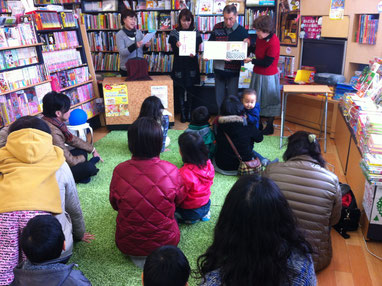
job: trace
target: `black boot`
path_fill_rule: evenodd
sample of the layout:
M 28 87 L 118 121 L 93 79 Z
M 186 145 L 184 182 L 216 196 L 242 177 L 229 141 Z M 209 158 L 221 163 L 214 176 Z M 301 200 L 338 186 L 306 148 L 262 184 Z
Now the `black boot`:
M 184 92 L 183 92 L 179 94 L 180 113 L 181 117 L 180 116 L 180 121 L 183 123 L 185 123 L 187 118 L 186 117 L 186 107 L 185 96 Z
M 187 94 L 185 104 L 185 117 L 187 122 L 191 122 L 191 118 L 192 104 L 192 97 L 187 91 Z
M 267 124 L 263 131 L 263 135 L 270 135 L 274 133 L 274 127 L 273 125 L 274 117 L 268 117 L 267 122 Z

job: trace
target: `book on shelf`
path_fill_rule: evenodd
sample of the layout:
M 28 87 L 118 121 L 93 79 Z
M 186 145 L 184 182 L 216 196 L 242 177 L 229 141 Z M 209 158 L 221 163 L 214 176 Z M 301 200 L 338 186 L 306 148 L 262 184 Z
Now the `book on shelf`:
M 164 54 L 160 52 L 159 53 L 151 54 L 145 54 L 144 57 L 148 62 L 149 67 L 148 70 L 150 72 L 171 72 L 174 58 L 174 55 L 170 54 Z
M 148 50 L 148 51 L 163 52 L 169 52 L 171 51 L 171 47 L 169 43 L 168 44 L 169 34 L 165 33 L 157 33 L 151 41 L 151 45 Z
M 87 30 L 96 29 L 110 29 L 119 30 L 121 27 L 121 17 L 120 13 L 106 13 L 104 14 L 98 14 L 94 15 L 90 14 L 82 14 L 83 19 L 83 23 L 84 23 Z
M 40 65 L 36 65 L 28 67 L 13 70 L 0 73 L 0 82 L 1 82 L 0 86 L 1 92 L 13 91 L 11 90 L 22 88 L 45 81 L 49 79 L 49 75 L 45 65 L 41 63 Z
M 93 88 L 91 83 L 88 84 L 84 85 L 82 85 L 75 89 L 71 89 L 67 91 L 65 91 L 65 94 L 69 97 L 71 101 L 71 105 L 75 105 L 80 103 L 92 99 L 90 98 L 94 98 Z
M 171 24 L 171 14 L 169 13 L 160 13 L 158 22 L 159 21 L 158 25 L 159 30 L 169 30 L 173 28 Z
M 52 83 L 51 81 L 52 86 L 52 90 L 59 92 L 63 89 L 88 81 L 90 78 L 88 67 L 86 66 L 87 67 L 83 67 L 62 71 L 58 72 L 51 75 Z
M 282 78 L 288 77 L 292 77 L 294 76 L 295 66 L 295 57 L 291 56 L 280 56 L 279 58 L 278 67 L 281 79 Z
M 207 16 L 199 15 L 195 17 L 195 22 L 196 28 L 200 31 L 212 31 L 214 26 L 218 23 L 224 21 L 224 17 L 222 16 Z M 238 16 L 237 17 L 237 21 L 240 25 L 244 26 L 244 16 L 240 15 Z
M 100 31 L 96 32 L 89 32 L 87 33 L 89 42 L 90 49 L 92 52 L 95 51 L 113 51 L 118 52 L 117 46 L 116 43 L 116 36 L 117 32 L 111 31 Z
M 120 65 L 120 60 L 119 53 L 104 53 L 100 52 L 98 53 L 92 53 L 92 58 L 94 65 L 95 70 L 98 71 L 119 71 Z
M 375 45 L 376 43 L 376 37 L 378 29 L 379 15 L 377 14 L 375 15 L 359 15 L 359 22 L 357 31 L 355 37 L 356 42 L 363 44 L 368 44 Z
M 89 1 L 84 1 L 83 5 L 84 9 L 84 12 L 100 12 L 117 11 L 118 9 L 118 0 L 104 0 L 100 1 L 95 1 L 87 2 Z
M 288 0 L 288 3 L 289 11 L 293 11 L 300 10 L 300 1 L 296 0 Z
M 256 9 L 258 10 L 250 9 L 246 9 L 245 12 L 245 20 L 244 25 L 245 29 L 254 29 L 253 24 L 255 19 L 259 17 L 260 16 L 268 15 L 274 19 L 275 13 L 272 9 L 267 8 L 265 9 Z
M 79 66 L 83 64 L 81 57 L 81 53 L 75 49 L 69 49 L 65 50 L 61 50 L 49 52 L 44 52 L 43 54 L 43 58 L 49 72 L 51 73 L 72 68 Z
M 31 23 L 22 23 L 14 27 L 6 27 L 0 28 L 0 47 L 14 47 L 19 46 L 37 44 L 37 38 L 34 30 Z
M 43 33 L 39 34 L 40 42 L 43 43 L 42 49 L 43 51 L 44 52 L 60 50 L 60 49 L 75 48 L 79 46 L 79 44 L 76 31 L 59 31 L 61 32 Z
M 245 6 L 245 1 L 243 0 L 227 0 L 227 5 L 235 5 L 237 10 L 237 13 L 240 14 L 244 14 Z
M 37 29 L 38 30 L 57 29 L 62 29 L 60 15 L 55 11 L 33 11 L 33 16 L 36 23 Z
M 73 12 L 71 12 L 65 11 L 67 12 L 60 12 L 61 19 L 63 27 L 66 28 L 73 28 L 77 27 L 77 22 L 75 16 Z
M 35 48 L 33 47 L 28 47 L 26 48 L 16 49 L 0 51 L 0 68 L 1 70 L 28 65 L 37 63 L 38 61 L 37 53 Z
M 198 14 L 212 14 L 214 9 L 214 1 L 212 0 L 201 0 L 199 1 L 198 2 Z

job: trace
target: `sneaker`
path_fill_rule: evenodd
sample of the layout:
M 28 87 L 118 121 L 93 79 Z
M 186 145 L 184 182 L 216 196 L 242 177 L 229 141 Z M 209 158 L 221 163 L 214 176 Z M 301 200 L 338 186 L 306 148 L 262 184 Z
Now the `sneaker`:
M 211 214 L 209 210 L 208 212 L 205 216 L 200 219 L 202 221 L 209 221 L 211 217 Z

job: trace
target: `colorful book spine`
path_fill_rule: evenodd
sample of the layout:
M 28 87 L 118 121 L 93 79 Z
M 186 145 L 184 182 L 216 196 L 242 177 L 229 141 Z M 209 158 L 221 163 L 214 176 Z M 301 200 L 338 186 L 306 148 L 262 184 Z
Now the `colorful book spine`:
M 98 29 L 108 29 L 119 30 L 121 27 L 120 22 L 121 24 L 121 15 L 118 13 L 107 13 L 105 14 L 99 14 L 95 15 L 91 14 L 84 14 L 82 15 L 83 19 L 83 21 L 87 30 Z
M 120 61 L 119 54 L 117 53 L 106 53 L 98 52 L 96 53 L 92 53 L 92 58 L 94 66 L 96 71 L 119 71 L 120 67 Z
M 90 49 L 93 52 L 111 51 L 118 52 L 117 46 L 116 43 L 116 33 L 118 32 L 104 31 L 101 31 L 97 32 L 87 32 L 89 41 Z

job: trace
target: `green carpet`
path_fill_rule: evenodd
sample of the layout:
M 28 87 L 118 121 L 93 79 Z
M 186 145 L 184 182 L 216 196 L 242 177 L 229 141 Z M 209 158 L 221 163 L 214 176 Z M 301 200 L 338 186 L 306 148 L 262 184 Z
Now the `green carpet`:
M 141 285 L 141 271 L 117 249 L 114 238 L 117 212 L 112 209 L 109 202 L 109 186 L 114 168 L 121 162 L 130 159 L 131 155 L 127 146 L 127 131 L 113 131 L 95 144 L 95 146 L 105 162 L 97 164 L 100 170 L 97 176 L 93 178 L 90 183 L 85 185 L 81 184 L 77 185 L 85 220 L 87 232 L 95 234 L 95 240 L 89 244 L 81 242 L 75 244 L 73 256 L 69 262 L 79 264 L 79 269 L 83 271 L 86 277 L 95 285 Z M 216 174 L 212 188 L 211 203 L 211 220 L 207 222 L 202 222 L 192 225 L 180 225 L 181 237 L 179 246 L 188 258 L 191 268 L 195 271 L 197 257 L 202 254 L 211 243 L 214 226 L 226 195 L 230 188 L 238 178 Z M 284 149 L 279 149 L 279 137 L 265 136 L 263 142 L 256 145 L 256 151 L 272 160 L 277 157 L 281 159 Z M 182 163 L 178 148 L 177 139 L 183 131 L 169 130 L 168 134 L 171 139 L 170 151 L 161 154 L 161 159 L 169 161 L 181 168 Z M 198 281 L 192 277 L 189 282 L 189 286 L 198 285 Z

